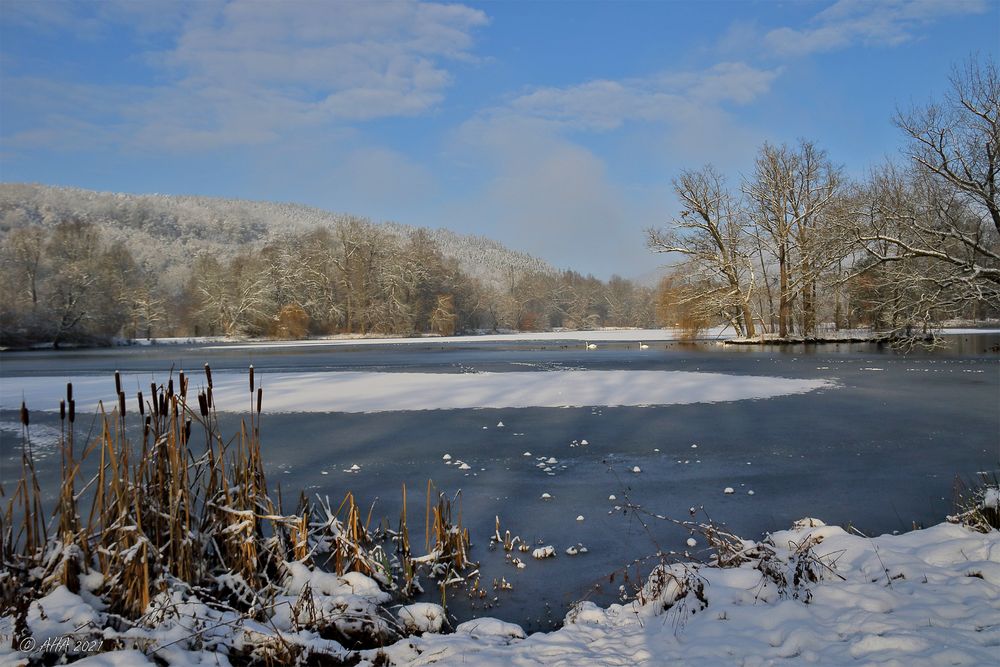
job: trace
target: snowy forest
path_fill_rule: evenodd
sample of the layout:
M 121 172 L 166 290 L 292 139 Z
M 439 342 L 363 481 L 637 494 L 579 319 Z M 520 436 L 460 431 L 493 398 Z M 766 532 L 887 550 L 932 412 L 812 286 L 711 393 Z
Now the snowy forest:
M 481 329 L 537 330 L 552 327 L 648 326 L 653 323 L 652 290 L 615 276 L 606 282 L 571 271 L 558 271 L 532 256 L 510 250 L 488 239 L 332 214 L 300 206 L 202 198 L 122 195 L 31 185 L 0 185 L 0 226 L 2 230 L 3 344 L 23 344 L 35 341 L 96 342 L 118 336 L 128 339 L 187 335 L 267 336 L 286 338 L 342 333 L 375 334 L 453 333 Z
M 922 335 L 948 318 L 984 319 L 1000 316 L 1000 206 L 997 202 L 1000 89 L 996 64 L 972 59 L 954 72 L 949 94 L 935 104 L 896 113 L 894 121 L 902 133 L 904 159 L 873 168 L 865 177 L 851 179 L 826 150 L 810 141 L 760 147 L 751 170 L 734 187 L 712 165 L 682 172 L 673 182 L 681 212 L 667 227 L 648 230 L 647 246 L 673 261 L 656 289 L 618 276 L 605 281 L 570 270 L 558 271 L 541 260 L 487 239 L 333 214 L 303 206 L 193 197 L 112 194 L 36 185 L 0 184 L 1 345 L 80 343 L 168 336 L 216 335 L 291 338 L 338 333 L 403 335 L 564 328 L 679 326 L 692 331 L 723 322 L 745 337 L 816 337 L 831 329 L 867 328 L 896 336 Z

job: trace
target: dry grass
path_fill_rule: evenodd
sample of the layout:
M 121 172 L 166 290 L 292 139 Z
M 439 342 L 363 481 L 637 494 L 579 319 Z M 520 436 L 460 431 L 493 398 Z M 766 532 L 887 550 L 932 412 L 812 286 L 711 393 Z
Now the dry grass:
M 126 625 L 143 617 L 156 595 L 180 588 L 198 591 L 220 606 L 240 611 L 247 619 L 264 620 L 283 579 L 285 562 L 298 561 L 311 567 L 326 566 L 338 573 L 361 572 L 405 598 L 420 591 L 418 576 L 425 572 L 445 585 L 467 581 L 476 565 L 469 560 L 469 532 L 462 527 L 458 497 L 451 499 L 427 485 L 425 556 L 413 556 L 407 523 L 405 486 L 395 548 L 387 552 L 382 543 L 389 532 L 372 529 L 373 506 L 363 511 L 350 491 L 335 510 L 327 498 L 312 503 L 301 495 L 294 512 L 286 512 L 269 491 L 261 451 L 260 430 L 263 396 L 251 366 L 249 374 L 249 411 L 235 436 L 225 440 L 219 432 L 211 370 L 206 364 L 203 388 L 190 401 L 189 378 L 182 372 L 163 385 L 151 385 L 149 395 L 138 392 L 131 411 L 119 375 L 115 374 L 117 398 L 110 411 L 100 405 L 96 433 L 79 452 L 75 444 L 76 408 L 70 384 L 59 409 L 62 426 L 60 488 L 47 516 L 32 456 L 29 410 L 21 406 L 22 438 L 21 476 L 0 517 L 0 617 L 13 614 L 25 633 L 25 612 L 30 602 L 61 585 L 79 593 L 81 576 L 99 574 L 102 582 L 95 592 Z M 98 464 L 91 478 L 80 480 L 84 459 Z
M 971 484 L 956 476 L 953 486 L 953 502 L 956 514 L 947 516 L 949 522 L 961 524 L 980 532 L 987 533 L 993 530 L 1000 530 L 1000 479 L 995 472 L 980 472 L 977 479 Z

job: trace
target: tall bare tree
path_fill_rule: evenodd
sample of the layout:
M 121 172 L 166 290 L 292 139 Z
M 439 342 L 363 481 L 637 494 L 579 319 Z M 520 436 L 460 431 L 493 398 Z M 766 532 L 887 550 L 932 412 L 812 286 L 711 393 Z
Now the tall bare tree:
M 710 165 L 696 171 L 684 171 L 674 182 L 674 190 L 682 204 L 680 217 L 674 219 L 668 228 L 647 230 L 647 244 L 654 252 L 679 254 L 688 258 L 691 269 L 691 285 L 698 285 L 697 297 L 713 304 L 715 311 L 733 324 L 739 334 L 752 337 L 757 334 L 751 305 L 755 288 L 755 278 L 751 261 L 752 250 L 747 218 L 741 203 L 725 186 L 723 177 Z
M 836 259 L 827 230 L 827 213 L 841 190 L 842 177 L 823 151 L 810 142 L 802 140 L 797 147 L 764 145 L 757 156 L 753 178 L 744 183 L 744 190 L 752 204 L 748 209 L 763 250 L 767 250 L 777 264 L 779 302 L 777 316 L 780 337 L 788 337 L 792 326 L 794 300 L 798 295 L 801 314 L 801 330 L 804 335 L 814 335 L 816 330 L 816 285 L 821 272 Z
M 996 232 L 1000 234 L 1000 205 L 997 198 L 997 181 L 1000 170 L 1000 75 L 993 59 L 982 61 L 973 56 L 960 68 L 955 68 L 950 79 L 951 87 L 942 102 L 896 114 L 895 123 L 911 139 L 906 154 L 924 171 L 951 188 L 974 210 L 988 218 Z
M 930 321 L 959 312 L 969 303 L 984 303 L 993 308 L 1000 308 L 1000 208 L 997 197 L 997 182 L 1000 169 L 1000 79 L 995 62 L 973 58 L 951 75 L 951 89 L 941 102 L 897 114 L 895 121 L 909 138 L 906 153 L 910 160 L 909 168 L 884 167 L 872 175 L 860 201 L 851 231 L 866 260 L 854 271 L 879 269 L 916 296 L 904 319 Z

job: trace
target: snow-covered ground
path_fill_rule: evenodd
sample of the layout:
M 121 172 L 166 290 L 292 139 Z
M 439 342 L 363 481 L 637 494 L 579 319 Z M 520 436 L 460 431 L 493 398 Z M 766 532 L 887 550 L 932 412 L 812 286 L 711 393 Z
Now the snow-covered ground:
M 586 601 L 568 615 L 563 629 L 520 639 L 506 627 L 490 621 L 472 622 L 452 635 L 428 635 L 399 642 L 385 651 L 393 664 L 506 666 L 511 665 L 737 665 L 806 664 L 980 665 L 997 664 L 1000 644 L 1000 533 L 979 534 L 957 525 L 941 524 L 926 530 L 871 539 L 847 533 L 839 527 L 804 527 L 774 534 L 770 540 L 776 555 L 770 559 L 752 558 L 738 568 L 721 569 L 690 564 L 673 565 L 663 570 L 658 587 L 646 582 L 645 605 L 637 602 L 601 609 Z
M 674 371 L 602 371 L 568 370 L 554 371 L 486 373 L 386 373 L 368 372 L 258 373 L 268 412 L 369 412 L 442 409 L 661 405 L 732 401 L 804 393 L 833 385 L 824 380 Z M 0 387 L 0 408 L 16 409 L 23 399 L 32 410 L 56 410 L 67 381 L 73 383 L 75 401 L 82 411 L 92 410 L 101 399 L 109 407 L 115 403 L 114 382 L 103 375 L 70 377 L 6 377 Z M 215 403 L 221 411 L 242 411 L 250 407 L 248 383 L 245 373 L 213 373 Z M 151 381 L 165 382 L 164 374 L 125 374 L 121 379 L 131 405 L 138 390 L 148 394 Z M 199 374 L 192 377 L 190 401 L 203 380 Z
M 279 341 L 256 341 L 217 347 L 230 350 L 281 347 L 306 347 L 347 345 L 450 344 L 494 342 L 556 342 L 597 343 L 658 342 L 675 341 L 683 338 L 683 330 L 672 329 L 606 329 L 582 331 L 561 330 L 546 332 L 527 332 L 453 336 L 393 337 L 336 336 L 303 340 Z M 698 336 L 698 340 L 723 340 L 733 335 L 732 328 L 720 326 L 704 330 Z
M 964 335 L 987 334 L 1000 334 L 1000 328 L 945 328 L 936 330 L 935 333 L 939 335 Z
M 444 344 L 460 344 L 492 342 L 564 342 L 586 344 L 613 343 L 651 343 L 675 341 L 684 339 L 684 331 L 675 328 L 653 329 L 607 329 L 580 331 L 562 330 L 543 332 L 526 332 L 449 336 L 451 337 L 427 336 L 408 337 L 348 334 L 298 340 L 263 340 L 245 341 L 221 336 L 144 339 L 127 343 L 137 345 L 151 345 L 208 344 L 207 349 L 231 349 L 290 348 L 369 345 Z M 716 326 L 700 332 L 697 339 L 722 341 L 736 338 L 733 328 L 726 326 Z M 1000 334 L 1000 328 L 942 328 L 934 332 L 941 335 Z M 822 331 L 822 338 L 841 338 L 864 337 L 871 333 L 868 329 L 836 330 Z
M 444 613 L 433 603 L 398 609 L 395 616 L 405 625 L 425 633 L 362 653 L 361 665 L 470 665 L 505 667 L 512 665 L 904 665 L 995 665 L 1000 645 L 1000 532 L 978 533 L 963 526 L 946 523 L 901 535 L 867 538 L 805 519 L 790 530 L 775 533 L 761 543 L 743 542 L 740 566 L 725 568 L 684 562 L 659 568 L 647 581 L 635 601 L 602 609 L 586 601 L 571 610 L 561 630 L 527 636 L 518 626 L 493 619 L 478 619 L 459 624 L 453 633 L 439 634 Z M 102 630 L 105 638 L 123 640 L 126 650 L 134 640 L 147 651 L 127 650 L 85 658 L 79 666 L 154 664 L 148 653 L 171 665 L 230 664 L 222 652 L 281 636 L 283 644 L 310 647 L 338 657 L 350 657 L 338 643 L 304 630 L 294 630 L 285 604 L 269 623 L 232 624 L 234 620 L 191 599 L 157 599 L 147 617 L 145 626 L 124 631 Z M 62 586 L 29 607 L 26 621 L 36 647 L 49 638 L 100 636 L 104 615 L 88 592 L 77 596 Z M 344 578 L 308 572 L 303 566 L 288 564 L 287 603 L 306 592 L 321 609 L 371 610 L 386 599 L 371 580 L 356 574 Z M 12 618 L 0 619 L 0 664 L 24 665 L 29 653 L 11 651 Z

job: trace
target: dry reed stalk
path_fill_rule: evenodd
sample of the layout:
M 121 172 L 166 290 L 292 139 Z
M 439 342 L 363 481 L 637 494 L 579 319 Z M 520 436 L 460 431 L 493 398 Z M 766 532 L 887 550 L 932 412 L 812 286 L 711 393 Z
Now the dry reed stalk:
M 138 411 L 127 414 L 120 374 L 116 374 L 116 402 L 110 413 L 100 403 L 95 421 L 99 428 L 96 438 L 89 438 L 79 455 L 74 451 L 75 405 L 71 384 L 61 405 L 61 479 L 52 519 L 55 528 L 50 541 L 28 435 L 29 416 L 26 405 L 22 413 L 23 430 L 22 475 L 4 513 L 0 511 L 0 557 L 13 574 L 8 580 L 0 576 L 0 611 L 11 608 L 18 591 L 29 600 L 60 584 L 79 591 L 79 576 L 97 569 L 103 576 L 103 587 L 96 592 L 124 619 L 141 619 L 156 596 L 177 586 L 215 596 L 215 604 L 241 609 L 250 617 L 261 617 L 280 588 L 280 576 L 288 559 L 311 564 L 316 550 L 331 554 L 337 573 L 360 572 L 393 589 L 401 573 L 404 594 L 419 588 L 415 581 L 420 568 L 430 564 L 433 576 L 445 572 L 443 584 L 468 565 L 469 532 L 463 529 L 457 502 L 439 493 L 433 503 L 432 482 L 428 481 L 424 536 L 429 555 L 416 560 L 411 553 L 405 484 L 397 547 L 401 558 L 392 563 L 373 533 L 374 503 L 363 516 L 354 495 L 348 491 L 336 513 L 327 505 L 311 505 L 303 495 L 294 514 L 287 515 L 269 494 L 260 438 L 262 387 L 251 378 L 251 414 L 228 443 L 219 433 L 210 366 L 205 365 L 207 388 L 197 393 L 197 405 L 187 403 L 190 379 L 180 372 L 177 394 L 171 377 L 165 385 L 152 384 L 148 395 L 136 392 Z M 77 489 L 82 463 L 98 458 L 95 473 Z M 195 454 L 191 430 L 196 426 L 204 430 L 204 451 Z M 142 437 L 133 445 L 127 423 L 132 420 Z M 81 497 L 89 498 L 85 525 L 81 520 Z M 32 572 L 45 563 L 41 587 Z M 20 514 L 20 531 L 15 534 L 14 515 Z

